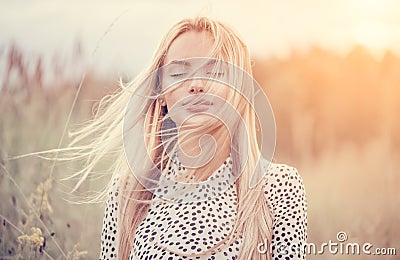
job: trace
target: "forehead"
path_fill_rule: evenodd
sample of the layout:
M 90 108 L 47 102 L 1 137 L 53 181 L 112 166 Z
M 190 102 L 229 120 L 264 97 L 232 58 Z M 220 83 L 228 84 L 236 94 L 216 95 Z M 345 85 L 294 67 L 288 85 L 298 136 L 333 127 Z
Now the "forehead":
M 210 57 L 210 53 L 212 48 L 213 42 L 212 35 L 208 32 L 202 32 L 190 31 L 182 34 L 175 39 L 170 46 L 164 61 L 164 64 L 167 64 L 173 61 L 191 58 L 196 57 Z

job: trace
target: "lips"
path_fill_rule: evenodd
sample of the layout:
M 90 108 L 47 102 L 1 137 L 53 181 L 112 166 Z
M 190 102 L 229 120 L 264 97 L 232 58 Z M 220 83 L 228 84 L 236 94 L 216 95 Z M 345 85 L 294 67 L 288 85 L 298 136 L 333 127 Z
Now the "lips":
M 213 104 L 212 102 L 203 98 L 195 97 L 191 98 L 187 98 L 189 99 L 181 104 L 184 106 L 188 106 L 186 109 L 191 112 L 200 112 L 208 110 Z
M 188 98 L 188 100 L 182 103 L 183 106 L 188 105 L 193 105 L 191 106 L 200 105 L 208 105 L 208 106 L 212 105 L 212 102 L 209 101 L 203 98 L 198 98 L 199 97 L 195 98 Z

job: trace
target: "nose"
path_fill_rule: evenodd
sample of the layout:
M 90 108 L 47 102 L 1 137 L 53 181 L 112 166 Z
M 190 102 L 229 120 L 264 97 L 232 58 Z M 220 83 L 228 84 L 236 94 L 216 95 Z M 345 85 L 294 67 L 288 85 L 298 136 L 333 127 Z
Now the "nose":
M 199 80 L 193 80 L 190 85 L 188 91 L 190 94 L 194 94 L 203 93 L 205 92 L 205 90 L 201 81 Z

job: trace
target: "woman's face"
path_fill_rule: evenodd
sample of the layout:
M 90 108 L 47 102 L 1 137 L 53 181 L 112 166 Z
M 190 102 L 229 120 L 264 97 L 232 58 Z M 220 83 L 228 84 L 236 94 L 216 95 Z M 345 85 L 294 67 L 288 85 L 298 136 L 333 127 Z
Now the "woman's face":
M 196 100 L 205 94 L 209 94 L 220 98 L 226 100 L 230 92 L 230 87 L 211 79 L 210 80 L 200 79 L 188 79 L 179 84 L 170 84 L 178 81 L 184 78 L 190 78 L 189 74 L 195 71 L 204 72 L 199 76 L 205 76 L 212 73 L 211 77 L 216 80 L 219 77 L 224 77 L 224 72 L 220 69 L 215 70 L 213 60 L 210 55 L 213 43 L 213 40 L 209 32 L 202 32 L 190 31 L 184 33 L 175 39 L 170 46 L 164 61 L 165 66 L 163 72 L 163 89 L 166 93 L 162 95 L 169 112 L 174 106 L 176 113 L 170 113 L 172 120 L 178 124 L 187 123 L 199 125 L 210 119 L 210 115 L 198 112 L 207 112 L 211 103 L 206 101 L 202 102 L 201 100 L 190 105 L 183 106 L 187 101 L 191 102 L 191 98 Z M 194 58 L 203 58 L 201 59 L 192 59 Z M 192 77 L 196 77 L 195 73 Z

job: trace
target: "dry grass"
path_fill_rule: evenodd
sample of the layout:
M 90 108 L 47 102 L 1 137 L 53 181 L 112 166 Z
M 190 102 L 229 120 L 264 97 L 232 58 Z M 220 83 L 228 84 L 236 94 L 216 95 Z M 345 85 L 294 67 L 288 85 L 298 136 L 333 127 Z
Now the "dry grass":
M 67 176 L 77 167 L 76 163 L 59 163 L 54 166 L 52 161 L 43 160 L 36 156 L 30 156 L 9 160 L 13 156 L 56 148 L 61 137 L 76 88 L 68 90 L 63 90 L 57 93 L 47 94 L 43 92 L 37 92 L 28 100 L 23 92 L 6 93 L 0 97 L 0 104 L 2 113 L 0 125 L 0 153 L 1 157 L 0 194 L 3 199 L 0 208 L 2 225 L 0 229 L 0 259 L 28 259 L 78 259 L 82 256 L 86 259 L 96 259 L 100 244 L 95 238 L 99 238 L 102 215 L 102 206 L 95 204 L 78 205 L 69 203 L 65 200 L 79 201 L 76 196 L 71 196 L 68 192 L 72 189 L 73 183 L 61 182 L 62 178 Z M 89 116 L 93 102 L 83 97 L 71 120 L 71 124 L 82 121 Z M 98 182 L 89 182 L 82 187 L 82 191 L 100 187 Z M 64 144 L 68 141 L 66 137 Z
M 400 60 L 389 53 L 383 61 L 376 61 L 358 48 L 347 57 L 341 57 L 315 49 L 303 57 L 296 55 L 285 61 L 270 60 L 256 62 L 256 77 L 266 88 L 277 118 L 278 133 L 277 160 L 296 166 L 303 177 L 308 197 L 309 241 L 318 244 L 331 240 L 335 241 L 337 232 L 344 231 L 348 234 L 349 242 L 371 243 L 376 247 L 396 247 L 400 240 L 400 227 L 397 221 L 399 213 L 400 197 L 398 192 L 400 157 L 398 146 L 400 142 L 399 125 L 396 114 L 400 78 L 395 72 L 400 66 Z M 73 183 L 59 181 L 79 167 L 79 163 L 60 163 L 53 167 L 53 163 L 33 156 L 12 160 L 7 159 L 17 155 L 58 147 L 76 88 L 70 87 L 50 93 L 39 90 L 30 93 L 28 100 L 22 91 L 3 93 L 0 97 L 0 193 L 2 200 L 0 207 L 0 259 L 80 259 L 97 259 L 99 250 L 101 222 L 103 215 L 103 205 L 73 205 L 64 200 L 74 198 L 67 194 Z M 104 91 L 99 91 L 101 84 L 86 83 L 69 124 L 80 122 L 89 117 L 93 99 L 97 99 Z M 308 259 L 364 259 L 365 256 L 311 255 Z M 80 191 L 98 189 L 104 180 L 86 182 Z M 384 259 L 397 259 L 387 255 Z M 380 257 L 371 256 L 367 259 L 376 259 Z M 69 140 L 65 139 L 63 145 Z

